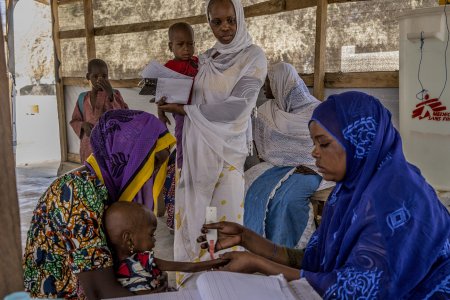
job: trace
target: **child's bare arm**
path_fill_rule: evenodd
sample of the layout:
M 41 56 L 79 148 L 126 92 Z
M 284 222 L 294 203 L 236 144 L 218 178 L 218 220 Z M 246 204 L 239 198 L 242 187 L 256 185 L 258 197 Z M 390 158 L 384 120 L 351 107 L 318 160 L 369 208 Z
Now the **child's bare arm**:
M 165 271 L 174 271 L 187 272 L 191 273 L 205 271 L 218 268 L 228 263 L 228 260 L 218 259 L 208 261 L 198 262 L 199 263 L 184 262 L 168 261 L 156 258 L 155 258 L 154 262 L 160 270 Z
M 77 104 L 75 107 L 72 115 L 72 119 L 70 122 L 70 124 L 74 131 L 81 140 L 82 137 L 84 132 L 83 131 L 83 116 Z

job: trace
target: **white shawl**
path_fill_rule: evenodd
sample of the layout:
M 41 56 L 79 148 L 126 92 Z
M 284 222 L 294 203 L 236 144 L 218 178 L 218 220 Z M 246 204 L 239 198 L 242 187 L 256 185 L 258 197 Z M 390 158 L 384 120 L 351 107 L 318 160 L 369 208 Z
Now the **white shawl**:
M 268 101 L 258 108 L 258 116 L 255 120 L 255 142 L 258 154 L 264 161 L 276 166 L 306 166 L 317 172 L 318 172 L 314 159 L 311 154 L 313 147 L 313 143 L 311 139 L 308 124 L 314 110 L 321 102 L 313 97 L 293 66 L 287 63 L 281 62 L 272 66 L 269 72 L 269 77 L 271 89 L 276 100 Z M 334 184 L 322 180 L 319 190 L 332 186 Z
M 237 31 L 232 43 L 225 45 L 217 42 L 214 47 L 200 56 L 200 68 L 195 80 L 193 89 L 192 104 L 185 106 L 186 115 L 183 131 L 183 150 L 184 154 L 181 178 L 176 193 L 176 203 L 184 207 L 192 249 L 199 249 L 195 239 L 199 234 L 205 219 L 205 207 L 209 206 L 220 174 L 225 163 L 230 164 L 243 174 L 243 166 L 248 153 L 247 142 L 251 133 L 249 129 L 251 122 L 251 113 L 256 104 L 257 97 L 265 79 L 267 71 L 267 63 L 265 55 L 259 47 L 252 44 L 252 40 L 246 29 L 243 7 L 240 0 L 232 0 L 236 12 L 237 24 Z M 215 59 L 211 58 L 218 52 L 220 53 Z M 237 201 L 243 201 L 244 194 L 241 199 L 231 199 Z

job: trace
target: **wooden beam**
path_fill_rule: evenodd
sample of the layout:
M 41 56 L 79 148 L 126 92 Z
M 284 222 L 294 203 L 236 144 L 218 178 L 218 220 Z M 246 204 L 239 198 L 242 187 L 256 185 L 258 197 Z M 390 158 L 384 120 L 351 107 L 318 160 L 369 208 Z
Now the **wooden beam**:
M 340 72 L 334 73 L 325 73 L 324 84 L 325 82 L 325 88 L 399 88 L 399 71 L 388 71 L 386 72 L 364 72 L 344 73 Z M 110 80 L 113 87 L 116 88 L 136 88 L 141 80 L 140 78 L 134 79 Z M 63 77 L 63 84 L 66 86 L 82 86 L 80 87 L 88 86 L 88 83 L 85 78 L 77 77 Z M 308 87 L 314 87 L 314 73 L 312 74 L 299 74 Z
M 76 29 L 74 30 L 70 30 L 60 31 L 59 34 L 59 38 L 62 39 L 66 39 L 81 38 L 86 37 L 86 34 L 85 29 Z M 94 35 L 95 33 L 95 28 L 94 30 Z
M 314 73 L 310 74 L 299 74 L 299 75 L 308 87 L 313 87 L 314 83 Z
M 62 80 L 64 86 L 71 86 L 88 87 L 89 85 L 89 83 L 86 78 L 76 77 L 63 77 Z M 111 79 L 110 80 L 111 82 Z
M 348 0 L 329 0 L 328 3 L 329 4 L 337 4 L 349 2 Z M 370 0 L 355 0 L 353 1 L 352 2 L 370 1 L 372 0 Z
M 65 108 L 64 93 L 64 89 L 61 76 L 61 48 L 59 36 L 59 26 L 58 5 L 55 1 L 51 1 L 52 21 L 52 31 L 54 46 L 54 53 L 55 73 L 56 93 L 58 114 L 59 128 L 60 143 L 61 153 L 61 161 L 63 162 L 67 160 L 68 147 L 67 140 L 67 132 L 66 117 Z
M 112 26 L 98 27 L 94 29 L 95 36 L 100 36 L 116 34 L 132 33 L 157 30 L 169 28 L 173 23 L 180 22 L 185 22 L 193 25 L 198 24 L 202 24 L 207 22 L 205 15 L 198 15 L 189 17 L 158 21 L 154 21 L 130 24 L 116 25 Z M 244 8 L 246 18 L 268 15 L 316 6 L 316 0 L 271 0 L 248 6 Z M 60 31 L 60 39 L 81 38 L 85 37 L 86 33 L 84 29 L 78 29 L 74 30 Z M 329 3 L 353 2 L 364 1 L 370 1 L 368 0 L 330 0 Z
M 290 11 L 295 10 L 312 7 L 316 6 L 317 1 L 315 0 L 305 0 L 301 1 L 295 0 L 286 0 L 286 8 L 285 6 L 286 11 Z
M 364 72 L 342 73 L 325 73 L 325 87 L 330 88 L 399 88 L 399 71 L 392 71 L 390 72 Z
M 316 30 L 315 49 L 314 72 L 314 91 L 313 93 L 316 98 L 320 100 L 324 100 L 324 93 L 325 85 L 324 87 L 325 72 L 326 48 L 327 16 L 328 0 L 317 0 L 316 21 Z
M 34 0 L 37 2 L 45 5 L 49 5 L 49 3 L 50 5 L 49 0 Z
M 68 154 L 68 161 L 71 162 L 81 164 L 80 154 L 79 156 L 79 154 L 69 153 Z
M 15 166 L 15 159 L 13 154 L 12 135 L 10 107 L 9 80 L 7 73 L 5 43 L 2 26 L 0 26 L 0 108 L 0 141 L 0 164 L 2 168 L 0 175 L 0 219 L 2 222 L 2 232 L 0 236 L 1 253 L 0 258 L 0 299 L 13 292 L 19 291 L 23 291 L 22 251 L 20 229 L 20 217 L 16 185 Z M 0 15 L 0 25 L 1 23 L 1 13 Z
M 110 79 L 110 81 L 111 85 L 115 88 L 136 88 L 142 79 L 126 79 L 118 80 Z M 89 85 L 86 79 L 85 78 L 75 77 L 64 77 L 63 80 L 63 84 L 66 86 L 87 86 Z
M 147 22 L 131 24 L 102 27 L 95 28 L 95 35 L 98 36 L 110 35 L 115 34 L 132 33 L 157 30 L 169 28 L 173 24 L 179 22 L 184 22 L 188 23 L 192 25 L 206 23 L 206 16 L 204 15 L 167 20 Z
M 96 48 L 95 43 L 94 28 L 94 24 L 93 9 L 92 0 L 83 0 L 85 25 L 86 35 L 87 57 L 89 62 L 92 59 L 96 58 Z
M 245 7 L 244 8 L 244 13 L 246 18 L 264 15 L 274 14 L 285 11 L 286 7 L 286 0 L 271 0 L 265 2 L 259 3 Z M 295 2 L 304 2 L 302 1 L 298 1 L 298 0 Z
M 79 3 L 84 0 L 56 0 L 58 5 L 66 5 L 75 3 Z M 51 2 L 56 1 L 54 0 Z

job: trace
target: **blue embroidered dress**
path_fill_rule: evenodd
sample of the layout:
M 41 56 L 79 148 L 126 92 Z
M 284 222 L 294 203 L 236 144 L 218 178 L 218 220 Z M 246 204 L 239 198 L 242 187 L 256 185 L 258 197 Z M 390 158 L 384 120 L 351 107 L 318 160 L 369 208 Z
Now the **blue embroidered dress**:
M 407 162 L 402 151 L 402 145 L 400 135 L 391 123 L 391 115 L 377 99 L 363 93 L 355 92 L 349 92 L 332 96 L 315 110 L 312 119 L 329 132 L 344 148 L 346 152 L 347 166 L 345 178 L 337 184 L 326 205 L 321 225 L 308 244 L 302 264 L 302 274 L 315 289 L 326 299 L 450 299 L 450 216 L 446 208 L 442 205 L 433 189 L 424 179 L 417 168 Z

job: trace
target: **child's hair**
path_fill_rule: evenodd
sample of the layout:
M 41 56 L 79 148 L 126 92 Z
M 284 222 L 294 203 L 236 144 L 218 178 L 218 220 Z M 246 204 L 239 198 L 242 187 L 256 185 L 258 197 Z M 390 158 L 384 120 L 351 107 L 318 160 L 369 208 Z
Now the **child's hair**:
M 93 59 L 88 62 L 88 73 L 91 73 L 93 68 L 96 67 L 100 67 L 98 68 L 105 67 L 107 70 L 108 68 L 106 62 L 100 59 Z
M 182 22 L 172 24 L 169 28 L 168 33 L 169 40 L 172 41 L 175 31 L 184 31 L 189 32 L 194 38 L 194 32 L 192 27 L 188 23 Z
M 109 241 L 114 247 L 120 247 L 122 242 L 121 236 L 124 231 L 136 232 L 140 228 L 142 221 L 147 219 L 148 210 L 146 210 L 144 206 L 140 204 L 132 202 L 118 201 L 113 204 L 106 210 L 104 218 L 105 226 Z

